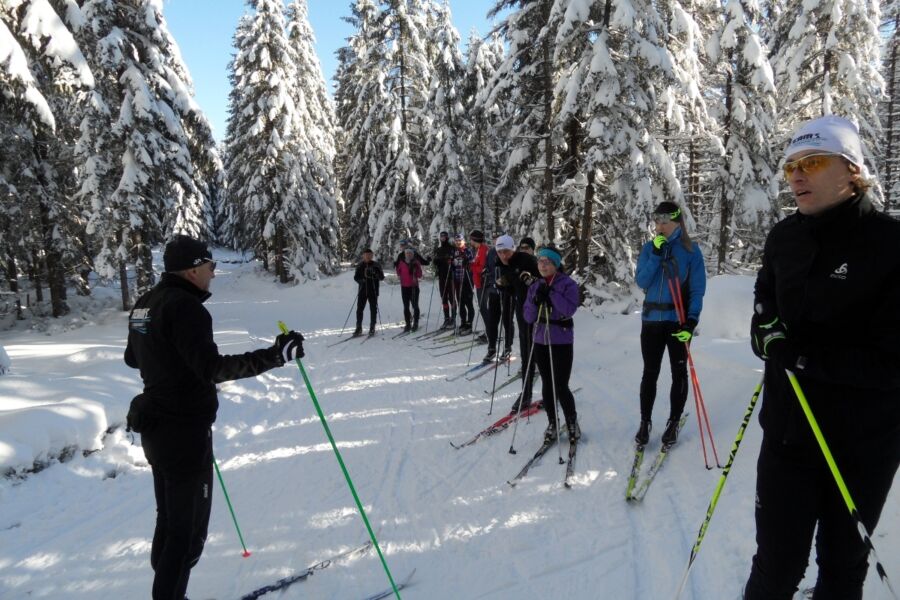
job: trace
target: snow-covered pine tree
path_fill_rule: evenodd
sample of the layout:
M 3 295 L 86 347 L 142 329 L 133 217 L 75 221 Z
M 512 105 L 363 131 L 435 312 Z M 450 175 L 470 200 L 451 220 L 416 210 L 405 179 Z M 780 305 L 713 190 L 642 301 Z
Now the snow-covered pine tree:
M 175 228 L 165 226 L 178 206 L 182 226 L 204 213 L 184 208 L 205 201 L 195 184 L 189 139 L 184 126 L 184 109 L 192 104 L 187 92 L 191 87 L 181 79 L 175 58 L 178 51 L 164 21 L 160 5 L 153 0 L 135 0 L 126 4 L 104 0 L 86 0 L 82 8 L 86 22 L 81 38 L 97 80 L 95 91 L 84 113 L 78 150 L 82 159 L 80 196 L 92 202 L 88 229 L 96 237 L 95 269 L 104 277 L 119 276 L 124 310 L 130 306 L 127 265 L 134 264 L 137 293 L 147 290 L 153 282 L 151 245 L 163 241 L 164 233 Z
M 428 95 L 427 84 L 431 79 L 425 44 L 429 3 L 425 0 L 388 0 L 377 19 L 384 48 L 384 63 L 376 73 L 384 73 L 385 95 L 375 97 L 369 116 L 374 122 L 387 125 L 382 146 L 387 150 L 382 171 L 378 175 L 374 186 L 375 200 L 370 212 L 368 224 L 372 247 L 376 255 L 383 258 L 392 256 L 399 240 L 418 234 L 421 192 L 420 174 L 425 172 L 424 136 L 427 129 L 422 110 Z
M 491 106 L 503 95 L 509 103 L 509 157 L 495 193 L 512 198 L 502 218 L 512 232 L 522 235 L 529 235 L 537 240 L 556 241 L 557 225 L 556 220 L 555 171 L 559 138 L 554 139 L 553 105 L 557 78 L 553 57 L 558 20 L 551 21 L 551 13 L 558 16 L 565 12 L 552 12 L 555 0 L 498 0 L 488 14 L 493 18 L 505 10 L 510 11 L 497 28 L 508 44 L 508 53 L 488 85 L 490 91 L 485 95 L 484 103 Z
M 294 135 L 292 143 L 298 168 L 294 170 L 296 193 L 301 204 L 304 217 L 289 232 L 292 250 L 292 263 L 308 278 L 315 277 L 319 271 L 330 274 L 336 271 L 339 262 L 337 195 L 333 166 L 335 154 L 335 117 L 333 104 L 327 93 L 325 81 L 315 49 L 315 38 L 308 19 L 307 0 L 292 0 L 286 13 L 288 40 L 295 56 L 295 86 L 293 90 L 297 121 L 293 127 Z
M 423 111 L 429 118 L 429 129 L 425 134 L 427 166 L 423 183 L 421 203 L 423 207 L 420 229 L 424 240 L 431 241 L 442 230 L 464 231 L 476 228 L 485 229 L 485 206 L 482 198 L 476 197 L 463 161 L 466 149 L 465 142 L 472 134 L 472 124 L 465 106 L 463 92 L 465 68 L 459 46 L 459 35 L 452 23 L 449 6 L 446 1 L 434 9 L 434 21 L 428 32 L 428 53 L 431 59 L 429 94 Z
M 780 110 L 778 133 L 773 142 L 777 152 L 784 148 L 787 137 L 801 121 L 827 114 L 836 114 L 854 121 L 859 127 L 869 166 L 876 167 L 872 157 L 879 154 L 882 134 L 876 106 L 883 93 L 884 81 L 879 71 L 881 63 L 880 17 L 878 0 L 787 0 L 779 12 L 769 43 Z
M 93 76 L 80 49 L 67 25 L 48 0 L 8 0 L 0 9 L 3 30 L 0 54 L 5 54 L 8 78 L 0 77 L 4 94 L 0 94 L 0 122 L 4 122 L 0 136 L 5 158 L 0 158 L 0 183 L 6 192 L 2 196 L 9 209 L 3 210 L 10 225 L 0 243 L 8 246 L 2 254 L 16 257 L 30 274 L 40 295 L 41 282 L 45 279 L 49 287 L 52 313 L 55 317 L 67 314 L 66 291 L 66 273 L 75 272 L 83 257 L 84 225 L 81 212 L 71 198 L 75 183 L 73 149 L 77 131 L 73 126 L 80 94 L 94 84 Z M 77 5 L 68 14 L 77 22 Z
M 507 145 L 507 122 L 510 105 L 505 95 L 495 96 L 491 105 L 486 103 L 488 84 L 504 59 L 505 52 L 502 40 L 498 33 L 493 32 L 488 40 L 484 40 L 473 30 L 470 35 L 467 48 L 464 96 L 463 100 L 471 125 L 465 149 L 464 163 L 468 177 L 477 200 L 478 222 L 481 228 L 496 233 L 500 231 L 499 216 L 509 200 L 492 192 L 498 187 L 499 179 L 508 158 Z
M 661 102 L 670 87 L 677 84 L 673 59 L 666 46 L 667 24 L 653 1 L 637 0 L 586 5 L 575 0 L 561 0 L 557 11 L 563 18 L 556 35 L 559 48 L 573 43 L 580 51 L 575 57 L 577 62 L 559 85 L 562 106 L 578 107 L 586 115 L 583 170 L 586 186 L 581 216 L 579 265 L 590 254 L 590 274 L 585 280 L 588 291 L 608 281 L 626 281 L 632 278 L 636 250 L 646 238 L 647 215 L 662 197 L 681 201 L 681 188 L 660 127 L 666 108 Z M 581 42 L 586 36 L 591 44 Z
M 233 86 L 230 100 L 226 160 L 229 185 L 228 200 L 232 217 L 242 224 L 238 236 L 241 247 L 253 249 L 267 267 L 270 257 L 280 282 L 288 282 L 296 276 L 314 277 L 320 268 L 331 271 L 335 262 L 327 244 L 335 244 L 332 221 L 333 196 L 329 196 L 329 170 L 318 162 L 314 136 L 319 136 L 328 153 L 327 143 L 317 129 L 321 129 L 322 115 L 311 115 L 318 100 L 315 83 L 298 81 L 298 66 L 304 58 L 299 57 L 287 36 L 284 10 L 278 0 L 249 0 L 255 13 L 241 22 L 235 37 L 237 48 L 231 67 Z M 298 19 L 307 20 L 301 6 L 295 13 Z M 314 79 L 313 73 L 304 73 L 307 78 Z M 307 126 L 311 131 L 300 131 Z
M 385 49 L 378 25 L 379 11 L 373 0 L 356 0 L 351 7 L 351 16 L 344 19 L 356 29 L 348 39 L 348 45 L 338 50 L 339 65 L 336 74 L 335 107 L 340 139 L 336 162 L 341 191 L 345 204 L 341 224 L 344 256 L 352 260 L 359 256 L 363 248 L 370 245 L 369 220 L 373 207 L 377 180 L 384 167 L 387 152 L 384 133 L 388 125 L 382 121 L 383 113 L 378 109 L 386 103 L 385 78 L 383 70 Z
M 729 262 L 739 264 L 755 260 L 761 251 L 765 235 L 782 214 L 777 205 L 778 180 L 772 166 L 778 162 L 772 155 L 770 143 L 775 130 L 777 107 L 773 72 L 767 58 L 768 53 L 759 35 L 760 6 L 756 0 L 726 0 L 721 30 L 710 39 L 709 49 L 723 78 L 721 115 L 722 135 L 725 152 L 718 174 L 717 206 L 718 236 L 712 245 L 717 249 L 716 260 L 717 272 L 724 273 Z
M 883 70 L 886 87 L 885 91 L 886 95 L 880 106 L 880 118 L 884 129 L 883 150 L 880 155 L 879 170 L 882 176 L 882 185 L 886 208 L 896 210 L 900 207 L 900 0 L 890 0 L 882 4 L 884 37 L 883 62 Z

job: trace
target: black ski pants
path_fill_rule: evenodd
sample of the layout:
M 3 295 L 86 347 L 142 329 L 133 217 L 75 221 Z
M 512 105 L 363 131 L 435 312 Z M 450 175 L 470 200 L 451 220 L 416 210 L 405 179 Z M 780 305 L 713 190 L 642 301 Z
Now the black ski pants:
M 211 430 L 205 425 L 162 425 L 141 436 L 145 455 L 152 468 L 157 515 L 151 550 L 151 566 L 155 573 L 152 590 L 152 600 L 184 600 L 191 569 L 199 561 L 206 540 L 211 509 L 212 495 L 213 460 Z
M 453 314 L 455 315 L 456 300 L 454 296 L 451 270 L 449 266 L 445 266 L 442 270 L 439 266 L 437 275 L 438 277 L 439 288 L 443 311 L 445 319 L 451 319 L 451 314 L 450 310 L 453 306 Z
M 577 421 L 577 414 L 575 405 L 574 396 L 568 385 L 572 369 L 574 353 L 572 344 L 554 345 L 534 344 L 534 358 L 541 376 L 542 386 L 543 404 L 548 417 L 549 423 L 554 424 L 556 420 L 556 409 L 554 397 L 557 399 L 563 411 L 566 423 L 571 425 Z M 551 353 L 552 355 L 552 376 L 551 373 Z
M 369 305 L 370 319 L 370 328 L 374 329 L 377 323 L 378 297 L 371 289 L 368 295 L 363 287 L 358 294 L 357 300 L 356 323 L 357 328 L 361 328 L 363 319 L 364 311 L 367 301 Z
M 508 296 L 496 291 L 486 291 L 482 300 L 482 313 L 485 325 L 485 330 L 490 348 L 497 348 L 501 323 L 503 327 L 502 341 L 505 347 L 511 347 L 513 337 L 515 333 L 511 302 Z
M 419 299 L 420 289 L 417 285 L 413 287 L 401 287 L 401 295 L 403 304 L 404 316 L 406 325 L 410 325 L 411 321 L 411 316 L 416 326 L 418 325 L 420 314 Z
M 533 378 L 537 368 L 534 359 L 529 360 L 529 355 L 532 348 L 532 340 L 533 326 L 526 321 L 524 317 L 523 306 L 514 300 L 512 302 L 515 307 L 515 314 L 518 325 L 520 352 L 523 372 L 525 376 L 523 383 L 523 397 L 527 403 L 532 397 Z M 528 368 L 527 372 L 523 371 Z
M 822 454 L 795 456 L 776 440 L 770 440 L 764 436 L 757 466 L 756 505 L 757 550 L 744 594 L 745 600 L 791 600 L 807 568 L 812 541 L 815 533 L 818 574 L 813 600 L 860 600 L 868 566 L 866 549 Z M 898 467 L 898 459 L 886 460 L 881 450 L 873 448 L 871 453 L 855 453 L 856 458 L 835 452 L 835 459 L 863 522 L 869 531 L 874 531 Z
M 672 380 L 670 392 L 670 409 L 669 418 L 676 420 L 681 417 L 687 398 L 688 383 L 687 372 L 687 354 L 685 344 L 670 335 L 680 329 L 679 323 L 671 321 L 643 321 L 640 338 L 643 361 L 643 372 L 640 388 L 640 407 L 642 420 L 651 420 L 657 389 L 657 382 L 660 372 L 663 354 L 667 349 L 672 375 Z
M 469 281 L 465 279 L 461 281 L 454 281 L 454 292 L 459 308 L 460 324 L 471 325 L 474 318 L 475 312 L 473 301 L 473 290 Z

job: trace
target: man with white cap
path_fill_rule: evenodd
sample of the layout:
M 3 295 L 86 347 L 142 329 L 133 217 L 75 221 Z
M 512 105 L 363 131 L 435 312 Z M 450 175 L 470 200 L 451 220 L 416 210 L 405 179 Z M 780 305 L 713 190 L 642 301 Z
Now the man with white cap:
M 502 294 L 503 289 L 500 282 L 498 254 L 513 249 L 513 239 L 507 235 L 501 235 L 496 240 L 493 248 L 487 253 L 482 281 L 485 291 L 483 295 L 482 309 L 488 345 L 488 350 L 483 360 L 487 362 L 493 361 L 496 357 L 501 321 L 503 326 L 503 335 L 504 349 L 501 355 L 501 360 L 505 361 L 510 358 L 512 339 L 514 334 L 513 317 L 513 311 L 508 294 Z
M 765 363 L 765 391 L 759 419 L 764 433 L 757 468 L 756 501 L 757 549 L 744 593 L 745 600 L 791 599 L 805 573 L 814 534 L 818 575 L 813 599 L 861 600 L 868 552 L 784 370 L 794 371 L 866 529 L 874 531 L 900 461 L 900 256 L 895 247 L 900 235 L 900 223 L 873 208 L 858 129 L 848 120 L 832 115 L 805 122 L 794 134 L 785 152 L 784 173 L 797 205 L 797 212 L 777 224 L 768 235 L 756 283 L 751 333 L 752 349 Z
M 509 236 L 501 236 L 496 243 L 496 250 L 499 263 L 497 271 L 497 286 L 501 291 L 503 307 L 512 307 L 510 312 L 515 314 L 518 325 L 520 352 L 523 372 L 523 390 L 510 412 L 517 412 L 520 407 L 524 408 L 531 404 L 533 377 L 537 367 L 529 357 L 532 347 L 532 334 L 533 326 L 524 319 L 524 308 L 529 286 L 534 280 L 540 277 L 536 256 L 521 250 L 516 251 L 513 239 Z M 512 345 L 511 335 L 507 342 L 507 347 Z

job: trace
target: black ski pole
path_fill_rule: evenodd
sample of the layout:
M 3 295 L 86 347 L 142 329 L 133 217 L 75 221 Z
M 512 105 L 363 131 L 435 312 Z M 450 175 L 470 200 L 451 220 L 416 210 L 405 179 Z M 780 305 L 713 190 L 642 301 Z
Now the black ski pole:
M 497 374 L 500 364 L 500 353 L 499 348 L 503 338 L 502 332 L 500 327 L 498 330 L 496 353 L 495 359 L 497 364 L 494 370 L 492 389 L 489 412 L 488 415 L 492 415 L 492 410 L 494 399 L 496 386 Z M 503 321 L 503 304 L 501 300 L 500 305 L 500 310 L 501 324 Z
M 529 352 L 526 369 L 523 373 L 523 382 L 521 394 L 519 398 L 517 415 L 515 421 L 512 439 L 509 451 L 510 454 L 516 454 L 517 452 L 514 448 L 514 443 L 516 436 L 519 419 L 521 413 L 526 383 L 530 369 L 533 368 L 533 361 L 535 342 L 535 336 L 532 334 L 531 346 Z M 540 317 L 540 310 L 539 308 L 538 321 Z
M 552 346 L 550 338 L 550 317 L 551 309 L 545 305 L 545 330 L 544 334 L 549 356 L 551 379 L 551 383 L 553 391 L 554 412 L 557 441 L 559 436 L 559 415 L 560 407 L 555 378 L 555 371 L 553 359 Z M 561 465 L 565 463 L 562 457 L 561 450 L 561 444 L 557 443 L 558 451 L 558 460 Z
M 350 317 L 356 305 L 357 301 L 357 297 L 354 297 L 350 310 L 339 334 L 339 338 L 345 330 Z

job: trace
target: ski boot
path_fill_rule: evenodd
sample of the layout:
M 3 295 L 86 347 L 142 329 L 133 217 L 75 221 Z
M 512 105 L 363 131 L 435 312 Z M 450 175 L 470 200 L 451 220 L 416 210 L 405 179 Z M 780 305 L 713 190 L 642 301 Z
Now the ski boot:
M 409 332 L 413 329 L 412 328 L 409 322 L 407 322 L 404 327 L 403 332 Z
M 355 330 L 353 334 L 353 337 L 360 337 L 362 334 L 362 327 L 361 325 L 357 325 Z
M 487 352 L 482 362 L 485 363 L 489 363 L 493 361 L 496 356 L 496 347 L 489 347 Z
M 510 346 L 506 346 L 500 356 L 500 360 L 501 362 L 505 362 L 510 360 L 512 348 Z
M 673 445 L 677 442 L 678 430 L 678 425 L 679 419 L 670 419 L 667 422 L 666 426 L 661 438 L 661 442 L 664 447 L 669 447 Z
M 650 420 L 641 420 L 639 428 L 634 438 L 636 445 L 643 447 L 649 442 L 649 436 L 652 428 L 652 424 Z
M 570 443 L 574 443 L 578 441 L 581 436 L 581 432 L 580 427 L 577 421 L 567 425 L 568 438 Z
M 418 319 L 414 320 L 411 330 L 413 332 L 414 332 L 418 331 L 419 327 Z
M 517 414 L 520 410 L 524 411 L 528 409 L 531 405 L 532 401 L 531 397 L 524 397 L 520 394 L 512 406 L 510 413 L 513 414 Z
M 372 325 L 369 330 L 369 337 L 371 337 L 375 336 L 376 332 L 376 326 L 374 325 Z
M 471 333 L 472 332 L 472 328 L 470 323 L 463 323 L 460 327 L 458 333 L 460 335 L 466 335 Z
M 550 443 L 556 441 L 558 437 L 558 432 L 555 424 L 552 422 L 548 424 L 548 425 L 544 433 L 544 443 Z

